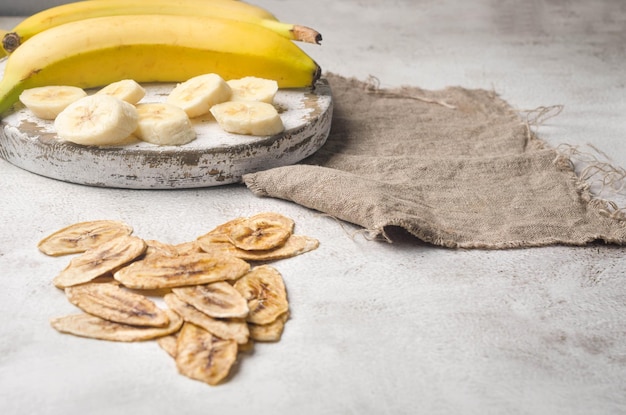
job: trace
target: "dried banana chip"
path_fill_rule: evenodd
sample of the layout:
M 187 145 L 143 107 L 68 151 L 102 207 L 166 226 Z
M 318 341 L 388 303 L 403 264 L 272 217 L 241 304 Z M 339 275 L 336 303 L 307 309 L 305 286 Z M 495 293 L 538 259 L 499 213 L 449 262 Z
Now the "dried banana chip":
M 147 247 L 144 255 L 142 259 L 149 259 L 153 257 L 162 256 L 174 257 L 179 255 L 178 249 L 173 245 L 168 244 L 155 240 L 145 240 Z
M 185 242 L 174 246 L 177 251 L 179 255 L 186 255 L 195 253 L 199 253 L 203 252 L 196 241 L 192 241 L 188 242 Z
M 230 339 L 234 340 L 238 343 L 243 344 L 247 342 L 249 337 L 249 329 L 244 319 L 215 319 L 205 314 L 181 299 L 175 294 L 168 294 L 163 298 L 168 306 L 182 316 L 186 322 L 190 322 L 199 326 L 210 332 L 216 336 L 223 339 Z
M 268 324 L 274 321 L 282 314 L 288 311 L 288 301 L 285 286 L 281 274 L 274 268 L 268 265 L 262 265 L 254 268 L 244 276 L 235 282 L 234 286 L 243 296 L 248 301 L 249 313 L 246 321 L 255 324 Z
M 208 241 L 217 242 L 230 242 L 229 236 L 234 228 L 247 220 L 248 219 L 244 217 L 240 217 L 231 220 L 220 225 L 213 229 L 207 233 L 199 237 L 198 239 L 203 239 L 208 242 Z
M 109 240 L 122 236 L 130 235 L 133 231 L 132 227 L 121 221 L 105 220 L 97 220 L 77 223 L 64 228 L 53 233 L 41 240 L 38 244 L 38 249 L 46 255 L 57 256 L 84 252 Z
M 110 240 L 102 244 L 88 250 L 79 256 L 72 259 L 67 267 L 58 275 L 53 280 L 54 285 L 59 288 L 63 288 L 88 282 L 96 278 L 114 270 L 140 256 L 146 250 L 146 243 L 140 238 L 133 236 L 124 235 Z
M 217 385 L 227 377 L 236 361 L 238 348 L 237 343 L 232 340 L 224 340 L 217 337 L 200 327 L 190 323 L 185 323 L 178 337 L 176 357 L 176 365 L 179 373 L 192 379 L 204 382 L 210 385 Z
M 248 307 L 247 302 L 235 288 L 230 284 L 226 282 L 220 281 L 211 284 L 173 288 L 172 291 L 181 299 L 211 317 L 218 318 L 245 318 L 248 313 Z
M 175 358 L 177 351 L 177 344 L 178 334 L 174 333 L 166 336 L 160 337 L 156 339 L 158 345 L 164 350 L 172 357 Z
M 174 257 L 165 257 L 153 258 L 148 261 L 143 260 L 135 262 L 115 272 L 114 278 L 129 288 L 140 289 L 152 289 L 169 288 L 190 285 L 207 284 L 212 282 L 237 279 L 248 271 L 250 266 L 247 262 L 229 255 L 213 255 L 204 253 L 184 255 Z
M 102 283 L 86 283 L 65 289 L 66 296 L 71 303 L 88 313 L 110 321 L 132 325 L 142 326 L 163 327 L 169 325 L 169 319 L 166 313 L 162 310 L 152 301 L 143 295 L 129 291 L 116 284 Z
M 276 248 L 283 245 L 292 234 L 294 225 L 292 220 L 282 215 L 275 213 L 262 213 L 254 216 L 233 226 L 228 236 L 231 243 L 240 249 L 247 250 L 267 250 Z
M 289 312 L 285 312 L 278 317 L 272 323 L 261 325 L 249 323 L 250 338 L 255 341 L 266 342 L 275 342 L 281 339 L 285 324 L 289 317 Z
M 271 261 L 293 257 L 313 250 L 319 247 L 319 241 L 314 238 L 302 235 L 291 235 L 284 245 L 274 249 L 266 250 L 248 251 L 236 248 L 234 245 L 224 242 L 212 242 L 206 239 L 200 239 L 197 241 L 200 247 L 204 252 L 214 254 L 228 254 L 247 261 Z
M 182 317 L 171 310 L 165 310 L 169 319 L 169 326 L 160 328 L 140 326 L 135 326 L 113 322 L 94 316 L 87 314 L 76 314 L 52 319 L 50 323 L 57 331 L 78 336 L 103 340 L 125 342 L 145 341 L 168 335 L 180 330 L 183 323 Z

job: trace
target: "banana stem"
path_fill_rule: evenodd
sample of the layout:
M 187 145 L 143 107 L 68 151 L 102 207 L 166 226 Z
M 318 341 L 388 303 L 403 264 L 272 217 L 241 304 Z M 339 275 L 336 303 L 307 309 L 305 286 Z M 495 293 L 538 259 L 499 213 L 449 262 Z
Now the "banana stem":
M 295 24 L 291 24 L 267 19 L 262 19 L 261 25 L 292 40 L 316 44 L 320 44 L 322 40 L 322 35 L 317 31 L 309 27 Z

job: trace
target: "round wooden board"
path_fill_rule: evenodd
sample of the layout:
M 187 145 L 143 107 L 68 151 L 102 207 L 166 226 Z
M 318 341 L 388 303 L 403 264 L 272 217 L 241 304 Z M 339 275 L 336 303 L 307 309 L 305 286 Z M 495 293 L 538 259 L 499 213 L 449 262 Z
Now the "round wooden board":
M 313 88 L 281 90 L 276 94 L 275 103 L 285 126 L 285 131 L 279 135 L 263 137 L 230 134 L 222 131 L 210 115 L 192 120 L 198 136 L 193 142 L 182 146 L 160 146 L 138 141 L 121 146 L 103 147 L 78 145 L 73 143 L 60 141 L 55 134 L 52 122 L 39 119 L 19 103 L 0 122 L 0 157 L 21 168 L 43 176 L 74 183 L 103 187 L 142 189 L 166 189 L 208 187 L 240 182 L 242 175 L 271 168 L 294 164 L 316 152 L 325 143 L 330 130 L 333 106 L 331 91 L 328 82 L 322 77 Z M 141 102 L 162 102 L 175 84 L 145 84 L 147 95 Z M 4 71 L 5 59 L 0 64 L 0 76 Z

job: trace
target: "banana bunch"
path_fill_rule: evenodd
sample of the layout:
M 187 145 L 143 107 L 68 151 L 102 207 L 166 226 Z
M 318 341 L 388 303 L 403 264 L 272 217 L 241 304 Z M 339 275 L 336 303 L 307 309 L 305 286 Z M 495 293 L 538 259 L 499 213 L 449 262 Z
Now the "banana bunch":
M 317 43 L 322 39 L 318 32 L 306 27 L 280 22 L 269 11 L 237 0 L 87 0 L 47 9 L 26 19 L 3 37 L 3 48 L 8 54 L 3 78 L 0 82 L 0 114 L 10 109 L 24 90 L 42 86 L 59 85 L 87 88 L 99 87 L 130 78 L 140 83 L 157 82 L 181 82 L 206 73 L 216 73 L 226 80 L 238 79 L 250 76 L 275 80 L 279 88 L 296 88 L 312 86 L 322 73 L 319 65 L 295 44 L 293 40 Z

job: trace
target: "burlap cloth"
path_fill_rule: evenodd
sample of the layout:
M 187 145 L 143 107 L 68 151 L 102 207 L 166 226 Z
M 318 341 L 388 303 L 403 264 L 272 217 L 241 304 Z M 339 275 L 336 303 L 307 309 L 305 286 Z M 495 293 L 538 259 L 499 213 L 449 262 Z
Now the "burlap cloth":
M 255 195 L 285 199 L 360 226 L 374 235 L 385 235 L 389 227 L 401 227 L 423 241 L 447 247 L 492 249 L 539 246 L 554 244 L 583 245 L 593 241 L 621 244 L 626 242 L 626 221 L 611 213 L 608 203 L 593 197 L 587 184 L 577 176 L 569 159 L 538 138 L 526 119 L 493 92 L 452 87 L 437 91 L 408 87 L 392 90 L 380 89 L 373 83 L 326 74 L 333 93 L 334 108 L 331 132 L 326 143 L 316 154 L 296 165 L 271 169 L 244 176 L 243 181 Z

